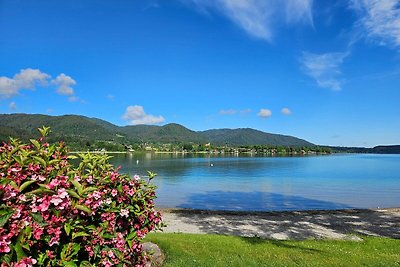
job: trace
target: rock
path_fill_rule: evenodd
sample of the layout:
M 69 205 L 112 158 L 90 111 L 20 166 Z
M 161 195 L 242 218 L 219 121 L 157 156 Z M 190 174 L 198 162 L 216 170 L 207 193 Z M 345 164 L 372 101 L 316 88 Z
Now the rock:
M 163 263 L 165 259 L 165 257 L 160 248 L 155 244 L 150 242 L 146 242 L 144 243 L 143 244 L 143 250 L 149 255 L 151 260 L 146 265 L 146 267 L 150 267 L 155 266 L 157 267 L 162 266 Z

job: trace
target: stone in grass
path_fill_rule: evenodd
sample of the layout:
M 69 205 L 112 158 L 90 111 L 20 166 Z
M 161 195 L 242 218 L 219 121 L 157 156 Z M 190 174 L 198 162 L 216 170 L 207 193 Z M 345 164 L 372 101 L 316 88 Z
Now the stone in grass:
M 146 242 L 144 243 L 143 244 L 143 249 L 150 257 L 151 261 L 146 264 L 146 267 L 150 267 L 155 266 L 157 267 L 162 266 L 162 265 L 164 261 L 165 257 L 160 248 L 155 244 L 150 242 Z

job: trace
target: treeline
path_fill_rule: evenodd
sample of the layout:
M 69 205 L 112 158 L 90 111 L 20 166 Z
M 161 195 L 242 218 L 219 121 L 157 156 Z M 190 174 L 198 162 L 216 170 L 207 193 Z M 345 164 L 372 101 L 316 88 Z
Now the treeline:
M 166 152 L 201 153 L 230 153 L 234 154 L 245 153 L 250 153 L 270 155 L 294 155 L 317 154 L 330 154 L 331 152 L 330 148 L 324 147 L 315 146 L 309 147 L 299 147 L 277 146 L 265 145 L 231 146 L 226 145 L 222 146 L 213 145 L 209 143 L 205 144 L 184 143 L 182 144 L 151 144 L 146 143 L 142 144 L 125 145 L 125 149 L 129 151 L 143 151 Z
M 358 147 L 327 147 L 334 153 L 363 153 L 384 154 L 400 154 L 400 145 L 390 145 L 386 146 L 376 146 L 372 148 Z

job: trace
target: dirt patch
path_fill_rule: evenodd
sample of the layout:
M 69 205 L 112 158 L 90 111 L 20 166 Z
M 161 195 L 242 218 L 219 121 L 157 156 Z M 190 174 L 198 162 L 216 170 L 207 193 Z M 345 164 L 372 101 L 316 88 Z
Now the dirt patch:
M 324 238 L 358 240 L 354 235 L 369 235 L 396 238 L 400 238 L 400 208 L 394 208 L 392 209 L 362 210 L 346 210 L 279 212 L 243 212 L 221 211 L 194 210 L 182 209 L 165 209 L 161 210 L 167 226 L 163 231 L 169 233 L 178 233 L 219 234 L 245 236 L 255 236 L 268 239 L 277 239 L 281 240 L 294 239 L 298 240 L 307 239 L 320 239 Z

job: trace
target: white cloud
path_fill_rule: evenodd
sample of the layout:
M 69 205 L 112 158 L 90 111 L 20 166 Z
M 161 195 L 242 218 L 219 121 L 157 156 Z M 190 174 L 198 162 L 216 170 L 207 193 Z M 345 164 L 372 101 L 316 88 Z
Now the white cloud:
M 219 111 L 219 114 L 222 115 L 233 115 L 237 113 L 237 110 L 233 109 L 223 110 L 223 109 Z
M 61 95 L 72 96 L 74 95 L 74 89 L 70 86 L 76 85 L 76 81 L 69 76 L 68 76 L 63 73 L 62 73 L 56 77 L 56 78 L 52 80 L 52 83 L 56 85 L 58 87 L 57 89 L 57 93 Z
M 291 115 L 291 110 L 290 109 L 285 107 L 286 108 L 282 108 L 281 113 L 285 115 Z
M 400 4 L 398 0 L 352 0 L 350 3 L 352 8 L 358 12 L 360 18 L 357 24 L 363 35 L 372 40 L 378 41 L 381 45 L 400 46 Z
M 124 115 L 123 114 L 123 119 L 127 120 L 129 124 L 133 125 L 144 124 L 158 124 L 164 122 L 165 120 L 163 116 L 156 116 L 148 114 L 146 114 L 143 107 L 138 105 L 133 105 L 135 106 L 128 106 Z
M 244 115 L 251 112 L 253 110 L 249 109 L 238 110 L 236 109 L 229 109 L 225 110 L 223 109 L 219 111 L 219 114 L 222 115 L 235 115 L 237 114 Z
M 315 54 L 307 52 L 303 52 L 303 54 L 300 59 L 304 72 L 311 77 L 316 80 L 318 86 L 335 90 L 341 90 L 343 81 L 338 77 L 341 75 L 340 66 L 343 62 L 343 61 L 349 54 L 348 52 L 344 53 L 335 53 Z
M 189 3 L 191 3 L 202 11 L 209 10 L 214 10 L 221 13 L 235 23 L 249 34 L 255 37 L 270 41 L 272 38 L 273 27 L 277 20 L 282 18 L 286 20 L 287 23 L 296 23 L 301 22 L 313 25 L 312 12 L 312 6 L 313 0 L 292 0 L 288 1 L 276 0 L 196 0 L 190 0 Z M 186 0 L 180 0 L 185 3 L 189 2 Z
M 271 110 L 267 109 L 260 109 L 260 111 L 256 114 L 262 118 L 268 118 L 272 116 L 272 114 Z
M 17 110 L 17 106 L 15 102 L 11 102 L 9 105 L 9 109 L 13 111 Z
M 18 73 L 13 76 L 13 78 L 10 78 L 3 76 L 0 77 L 0 98 L 10 98 L 14 96 L 19 94 L 19 90 L 26 89 L 34 90 L 36 86 L 47 86 L 50 75 L 44 73 L 37 69 L 26 68 L 28 69 L 23 69 Z
M 248 108 L 249 109 L 240 110 L 240 114 L 244 115 L 245 114 L 252 112 L 252 110 Z
M 38 69 L 27 68 L 21 70 L 11 78 L 4 76 L 0 76 L 0 98 L 10 98 L 18 95 L 21 90 L 25 89 L 34 90 L 39 86 L 44 87 L 49 86 L 51 77 L 49 74 L 43 72 Z M 68 96 L 69 101 L 76 101 L 80 99 L 75 96 L 74 89 L 70 86 L 76 85 L 76 81 L 63 73 L 62 73 L 55 78 L 56 79 L 51 80 L 51 84 L 57 85 L 57 93 L 59 94 Z
M 115 97 L 114 95 L 110 94 L 109 94 L 105 97 L 108 99 L 112 101 L 114 101 Z

